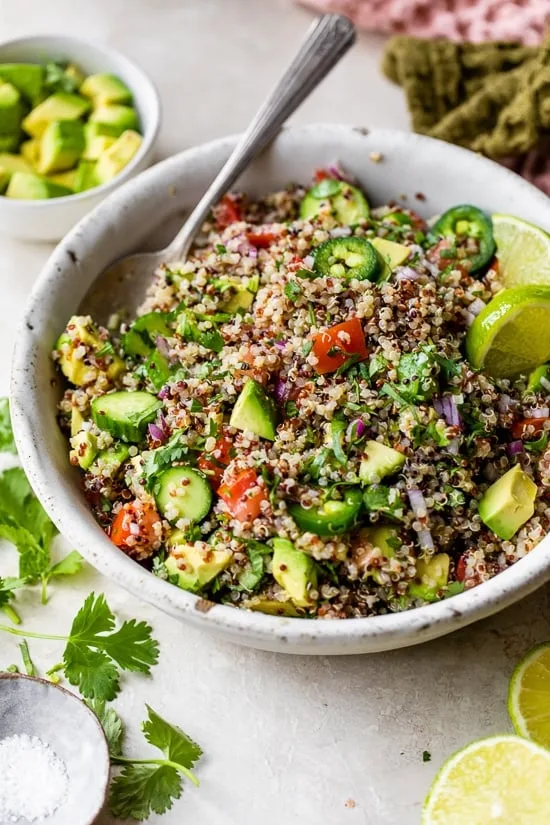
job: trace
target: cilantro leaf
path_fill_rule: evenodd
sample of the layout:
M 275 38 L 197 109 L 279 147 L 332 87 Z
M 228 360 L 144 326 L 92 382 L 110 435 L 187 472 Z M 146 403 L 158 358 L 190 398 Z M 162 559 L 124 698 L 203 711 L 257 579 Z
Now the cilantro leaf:
M 110 701 L 115 698 L 120 689 L 119 678 L 119 671 L 106 654 L 68 641 L 63 655 L 64 669 L 65 675 L 70 684 L 78 688 L 83 697 L 97 699 Z
M 295 303 L 302 293 L 302 291 L 298 283 L 294 281 L 290 281 L 285 284 L 284 290 L 284 294 L 291 302 Z
M 250 539 L 247 543 L 248 564 L 240 574 L 238 578 L 239 584 L 244 590 L 251 592 L 255 590 L 260 584 L 267 570 L 267 564 L 272 553 L 272 549 L 267 545 Z
M 0 401 L 0 452 L 8 452 L 16 454 L 17 452 L 12 429 L 9 408 L 9 402 L 7 398 L 2 398 Z
M 78 81 L 66 73 L 63 65 L 55 62 L 48 62 L 45 66 L 44 84 L 50 94 L 55 92 L 76 93 L 78 89 Z
M 117 817 L 123 819 L 131 818 L 140 821 L 147 819 L 151 813 L 163 814 L 171 808 L 174 800 L 180 798 L 182 791 L 182 781 L 180 776 L 174 768 L 165 765 L 145 764 L 130 764 L 125 767 L 120 775 L 113 780 L 110 791 L 109 804 L 111 812 Z
M 46 574 L 47 578 L 70 575 L 74 575 L 80 571 L 84 560 L 80 554 L 76 551 L 72 551 L 57 563 L 50 565 Z
M 347 426 L 345 421 L 336 419 L 332 419 L 330 427 L 331 439 L 331 449 L 336 460 L 341 465 L 347 465 L 348 459 L 343 449 L 343 440 L 345 431 Z
M 153 710 L 150 706 L 146 705 L 148 713 L 148 719 L 143 723 L 142 728 L 145 737 L 150 744 L 162 750 L 168 760 L 177 763 L 187 769 L 191 769 L 202 754 L 202 749 L 179 728 L 168 723 Z
M 23 470 L 19 467 L 13 467 L 0 475 L 0 536 L 15 544 L 19 553 L 19 576 L 36 582 L 50 563 L 50 544 L 57 531 L 33 492 Z
M 185 432 L 180 430 L 175 432 L 165 446 L 143 453 L 143 457 L 144 461 L 142 471 L 145 477 L 145 485 L 147 489 L 151 489 L 156 475 L 164 469 L 185 458 L 189 452 L 189 448 L 184 442 Z
M 107 706 L 105 700 L 89 700 L 87 704 L 97 717 L 102 726 L 109 748 L 109 752 L 112 757 L 120 756 L 122 753 L 122 744 L 124 736 L 124 729 L 122 721 L 116 711 L 112 708 Z
M 93 699 L 112 700 L 119 691 L 119 674 L 114 662 L 125 670 L 149 673 L 151 667 L 158 661 L 158 644 L 151 636 L 151 627 L 144 622 L 126 621 L 114 632 L 115 618 L 103 595 L 96 596 L 93 592 L 87 598 L 73 621 L 67 644 L 63 656 L 65 673 L 70 683 L 78 687 L 83 696 Z
M 133 818 L 139 821 L 147 818 L 151 812 L 162 814 L 171 808 L 174 800 L 180 798 L 182 791 L 182 773 L 195 784 L 199 782 L 190 771 L 202 754 L 202 749 L 179 728 L 168 723 L 147 705 L 148 718 L 142 725 L 145 738 L 149 743 L 163 752 L 165 759 L 134 760 L 114 755 L 113 763 L 125 765 L 121 774 L 112 781 L 110 797 L 110 806 L 112 813 L 121 818 Z

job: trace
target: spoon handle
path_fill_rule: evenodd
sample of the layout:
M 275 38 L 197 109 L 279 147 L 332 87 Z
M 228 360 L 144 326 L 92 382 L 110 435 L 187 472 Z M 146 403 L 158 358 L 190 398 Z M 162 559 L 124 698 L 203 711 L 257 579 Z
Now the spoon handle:
M 355 30 L 350 20 L 344 16 L 330 14 L 323 16 L 312 24 L 298 52 L 275 88 L 261 107 L 238 143 L 233 152 L 189 217 L 167 251 L 169 261 L 185 259 L 194 238 L 211 209 L 230 188 L 250 163 L 275 137 L 283 124 L 354 43 Z

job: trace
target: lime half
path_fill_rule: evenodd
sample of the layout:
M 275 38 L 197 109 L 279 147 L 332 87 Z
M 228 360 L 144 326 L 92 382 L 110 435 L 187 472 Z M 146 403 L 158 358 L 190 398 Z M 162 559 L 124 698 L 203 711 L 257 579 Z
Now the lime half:
M 526 655 L 516 668 L 511 678 L 508 696 L 508 710 L 516 732 L 545 747 L 550 749 L 550 643 L 545 643 L 535 648 Z
M 468 359 L 474 368 L 483 370 L 493 377 L 510 377 L 528 373 L 550 359 L 550 286 L 532 285 L 503 290 L 493 298 L 474 320 L 468 331 L 466 339 L 466 351 Z
M 550 752 L 523 738 L 511 735 L 502 735 L 474 742 L 452 756 L 444 765 L 436 777 L 424 805 L 422 820 L 422 825 L 548 825 L 550 818 Z
M 535 284 L 550 284 L 550 235 L 541 229 L 518 218 L 508 215 L 496 214 L 492 216 L 494 237 L 497 245 L 497 255 L 503 285 L 508 288 L 522 285 Z

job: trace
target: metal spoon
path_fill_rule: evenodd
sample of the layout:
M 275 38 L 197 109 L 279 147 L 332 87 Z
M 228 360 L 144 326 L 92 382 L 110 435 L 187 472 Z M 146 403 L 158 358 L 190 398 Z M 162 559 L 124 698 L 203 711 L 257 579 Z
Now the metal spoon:
M 123 296 L 125 308 L 131 311 L 137 308 L 154 271 L 162 264 L 184 260 L 195 237 L 212 208 L 229 189 L 257 155 L 269 145 L 289 117 L 325 77 L 355 41 L 355 29 L 350 20 L 343 15 L 325 15 L 312 24 L 298 52 L 275 88 L 260 108 L 227 161 L 172 242 L 160 251 L 136 254 L 121 259 L 102 273 L 84 300 L 82 309 L 93 314 L 98 319 L 105 314 L 105 296 L 108 295 L 111 309 L 119 298 Z

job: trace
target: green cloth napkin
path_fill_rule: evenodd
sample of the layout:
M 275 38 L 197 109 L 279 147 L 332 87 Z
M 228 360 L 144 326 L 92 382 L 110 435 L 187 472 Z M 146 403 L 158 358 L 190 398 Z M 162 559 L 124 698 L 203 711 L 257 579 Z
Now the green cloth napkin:
M 382 62 L 382 70 L 387 77 L 404 88 L 414 130 L 463 146 L 495 158 L 523 154 L 535 147 L 550 130 L 550 38 L 542 47 L 528 47 L 505 43 L 456 43 L 442 39 L 428 40 L 397 35 L 388 42 Z

